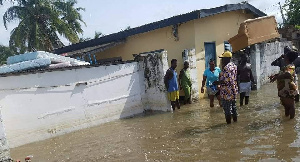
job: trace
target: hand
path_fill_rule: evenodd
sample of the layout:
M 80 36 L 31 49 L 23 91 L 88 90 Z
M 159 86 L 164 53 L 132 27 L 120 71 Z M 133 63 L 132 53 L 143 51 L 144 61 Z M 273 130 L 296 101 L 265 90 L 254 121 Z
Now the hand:
M 205 88 L 201 87 L 201 93 L 204 93 L 204 89 Z
M 270 76 L 269 77 L 271 83 L 272 83 L 277 80 L 277 78 L 278 74 Z
M 270 78 L 270 82 L 272 83 L 276 81 L 277 79 L 277 77 L 272 77 L 274 78 Z

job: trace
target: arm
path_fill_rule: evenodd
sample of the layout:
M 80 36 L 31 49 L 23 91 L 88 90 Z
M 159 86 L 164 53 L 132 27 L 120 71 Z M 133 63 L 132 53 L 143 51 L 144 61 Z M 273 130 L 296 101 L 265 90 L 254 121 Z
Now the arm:
M 167 89 L 169 88 L 169 83 L 168 82 L 172 77 L 172 73 L 168 70 L 166 73 L 166 74 L 164 78 L 164 83 Z
M 179 88 L 182 89 L 182 85 L 181 82 L 183 74 L 183 70 L 181 70 L 179 76 Z
M 288 72 L 286 72 L 282 74 L 277 74 L 275 75 L 270 77 L 270 82 L 275 82 L 276 80 L 285 79 L 290 79 L 292 75 Z
M 204 93 L 204 88 L 206 81 L 207 78 L 204 74 L 203 77 L 201 90 L 201 93 Z
M 250 68 L 250 78 L 252 83 L 256 84 L 252 73 L 252 70 Z
M 237 71 L 237 82 L 239 86 L 240 80 L 240 66 L 238 66 Z

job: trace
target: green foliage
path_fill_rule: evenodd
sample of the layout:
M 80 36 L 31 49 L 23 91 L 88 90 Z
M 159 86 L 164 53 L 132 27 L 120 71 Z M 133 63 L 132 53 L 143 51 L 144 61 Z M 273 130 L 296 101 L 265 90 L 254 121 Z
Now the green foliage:
M 72 43 L 77 43 L 79 40 L 78 34 L 82 33 L 81 23 L 85 24 L 79 11 L 84 11 L 84 8 L 76 8 L 77 0 L 15 0 L 13 4 L 15 5 L 11 7 L 4 13 L 3 19 L 5 28 L 7 28 L 7 24 L 16 20 L 20 20 L 18 26 L 12 30 L 9 43 L 10 47 L 14 47 L 22 53 L 26 51 L 33 51 L 38 50 L 51 51 L 56 48 L 59 48 L 64 46 L 59 37 L 59 36 L 63 36 Z
M 299 28 L 300 22 L 300 0 L 286 0 L 284 7 L 286 12 L 287 19 L 287 23 L 291 25 L 294 25 L 296 27 L 298 26 Z
M 0 45 L 0 65 L 1 65 L 5 64 L 8 57 L 11 56 L 15 55 L 17 53 L 10 48 L 2 45 Z
M 99 32 L 95 31 L 94 38 L 86 37 L 87 38 L 81 37 L 79 40 L 79 42 L 81 42 L 90 41 L 88 40 L 99 38 L 105 36 L 102 32 Z

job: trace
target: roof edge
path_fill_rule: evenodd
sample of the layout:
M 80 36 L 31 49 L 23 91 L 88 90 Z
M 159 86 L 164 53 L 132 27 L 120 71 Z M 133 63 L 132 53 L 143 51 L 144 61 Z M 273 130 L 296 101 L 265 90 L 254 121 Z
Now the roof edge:
M 120 40 L 125 39 L 130 36 L 132 36 L 138 34 L 144 33 L 169 26 L 187 22 L 193 20 L 211 16 L 222 13 L 240 10 L 248 10 L 253 13 L 256 17 L 266 16 L 266 14 L 248 3 L 242 4 L 243 3 L 240 3 L 236 4 L 226 4 L 226 5 L 214 8 L 197 10 L 185 14 L 174 16 L 170 18 L 147 24 L 127 30 L 115 33 L 99 38 L 94 39 L 87 41 L 74 44 L 57 49 L 54 50 L 54 53 L 59 54 L 61 54 L 78 50 L 89 47 L 97 46 L 98 45 Z

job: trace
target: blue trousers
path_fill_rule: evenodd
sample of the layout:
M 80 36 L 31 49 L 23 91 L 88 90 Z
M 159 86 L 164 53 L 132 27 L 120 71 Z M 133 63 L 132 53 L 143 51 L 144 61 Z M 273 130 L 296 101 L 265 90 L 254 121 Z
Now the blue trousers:
M 231 116 L 235 116 L 239 115 L 237 113 L 236 104 L 236 100 L 226 100 L 222 99 L 221 101 L 225 115 L 225 116 L 229 116 L 233 115 Z

